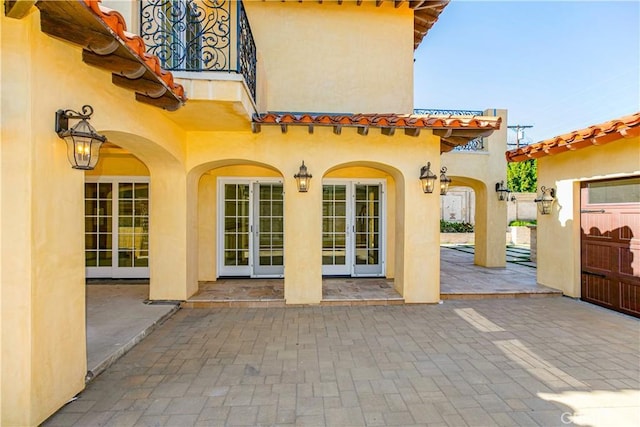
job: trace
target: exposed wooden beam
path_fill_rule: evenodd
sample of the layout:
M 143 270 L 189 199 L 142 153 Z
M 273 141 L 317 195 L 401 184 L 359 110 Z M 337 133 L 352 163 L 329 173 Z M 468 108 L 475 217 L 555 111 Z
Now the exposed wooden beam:
M 395 133 L 395 128 L 393 127 L 382 127 L 381 130 L 381 134 L 387 136 L 393 136 Z
M 173 97 L 165 96 L 158 98 L 152 98 L 140 93 L 135 93 L 135 99 L 139 102 L 145 103 L 150 105 L 164 109 L 168 111 L 174 111 L 178 109 L 182 104 Z
M 360 126 L 357 128 L 357 132 L 359 135 L 366 136 L 368 135 L 369 127 L 367 126 Z
M 333 126 L 333 133 L 337 135 L 339 135 L 341 134 L 342 126 L 338 126 L 340 125 L 336 126 Z
M 288 125 L 284 124 L 282 124 L 280 125 L 281 129 L 281 133 L 286 134 L 288 131 Z
M 314 132 L 314 127 L 313 125 L 309 125 L 308 128 L 308 132 L 309 134 L 313 134 Z
M 5 15 L 10 18 L 19 19 L 26 17 L 29 13 L 31 9 L 35 4 L 37 0 L 5 0 L 4 4 L 5 8 Z
M 143 78 L 131 79 L 116 74 L 112 74 L 112 82 L 117 86 L 132 90 L 136 92 L 147 96 L 151 98 L 161 98 L 167 91 L 167 87 L 159 82 Z
M 41 17 L 41 30 L 48 35 L 80 45 L 86 49 L 103 55 L 113 53 L 120 45 L 113 36 L 88 29 L 80 30 L 69 21 L 56 19 L 44 13 Z
M 418 128 L 405 128 L 404 131 L 405 135 L 414 137 L 418 137 L 420 134 L 420 129 Z
M 251 125 L 252 133 L 260 133 L 261 131 L 261 125 L 258 123 L 252 122 Z
M 136 79 L 142 77 L 147 70 L 145 66 L 138 61 L 112 54 L 113 55 L 98 55 L 83 48 L 82 59 L 86 64 L 109 70 L 114 73 L 121 75 L 130 79 Z
M 112 82 L 117 85 L 135 91 L 136 100 L 158 107 L 173 111 L 181 107 L 185 99 L 166 84 L 163 78 L 154 70 L 148 67 L 144 59 L 104 21 L 82 1 L 37 1 L 36 6 L 40 11 L 41 28 L 43 32 L 53 37 L 67 41 L 83 48 L 83 60 L 86 64 L 104 69 L 112 72 Z
M 380 7 L 383 3 L 383 0 L 376 0 L 376 7 Z
M 395 8 L 399 8 L 404 2 L 404 0 L 394 0 L 394 6 Z
M 445 0 L 427 0 L 415 1 L 411 0 L 410 3 L 410 7 L 415 10 L 436 9 L 444 8 L 449 2 Z

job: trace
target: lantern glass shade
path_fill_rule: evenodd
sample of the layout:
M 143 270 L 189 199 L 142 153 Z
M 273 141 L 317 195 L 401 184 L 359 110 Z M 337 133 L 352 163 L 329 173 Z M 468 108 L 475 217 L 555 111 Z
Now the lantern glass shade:
M 447 168 L 442 166 L 441 170 L 440 179 L 440 194 L 442 195 L 446 195 L 448 191 L 449 187 L 450 184 L 452 180 L 446 175 Z
M 82 120 L 62 137 L 67 145 L 67 157 L 73 168 L 84 170 L 91 170 L 95 168 L 99 158 L 99 151 L 104 139 L 99 135 L 95 131 L 86 120 Z
M 495 188 L 497 195 L 499 201 L 502 201 L 509 200 L 509 196 L 510 190 L 506 187 L 504 185 L 504 181 L 500 181 L 502 182 L 496 183 Z
M 88 121 L 93 113 L 93 108 L 88 105 L 84 105 L 80 113 L 72 110 L 57 110 L 55 116 L 55 130 L 59 137 L 64 140 L 67 145 L 67 156 L 69 161 L 74 169 L 91 170 L 95 168 L 99 158 L 99 151 L 102 144 L 106 141 L 106 137 L 97 133 Z M 70 119 L 75 119 L 80 121 L 70 129 L 68 128 Z
M 308 173 L 307 167 L 305 165 L 303 160 L 298 173 L 294 175 L 297 185 L 299 192 L 307 192 L 309 187 L 310 181 L 312 175 Z
M 539 212 L 543 215 L 547 215 L 551 213 L 552 206 L 555 200 L 555 188 L 549 188 L 541 187 L 541 194 L 534 201 L 538 206 Z
M 432 193 L 434 189 L 435 184 L 435 180 L 437 179 L 436 175 L 431 172 L 430 167 L 430 162 L 428 162 L 426 166 L 422 166 L 420 176 L 421 186 L 424 193 Z

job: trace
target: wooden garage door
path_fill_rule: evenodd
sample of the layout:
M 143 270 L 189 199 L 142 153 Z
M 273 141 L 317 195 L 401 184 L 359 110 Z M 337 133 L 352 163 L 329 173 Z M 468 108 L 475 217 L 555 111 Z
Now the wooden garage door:
M 640 318 L 640 176 L 622 179 L 582 183 L 581 194 L 581 299 L 593 303 Z

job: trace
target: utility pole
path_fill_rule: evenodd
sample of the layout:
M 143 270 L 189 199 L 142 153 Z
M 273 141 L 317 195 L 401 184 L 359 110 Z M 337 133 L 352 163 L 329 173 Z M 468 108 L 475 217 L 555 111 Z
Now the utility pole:
M 524 138 L 524 129 L 531 128 L 534 126 L 532 125 L 513 125 L 511 126 L 507 126 L 508 128 L 516 131 L 516 149 L 518 149 L 520 145 L 520 141 Z

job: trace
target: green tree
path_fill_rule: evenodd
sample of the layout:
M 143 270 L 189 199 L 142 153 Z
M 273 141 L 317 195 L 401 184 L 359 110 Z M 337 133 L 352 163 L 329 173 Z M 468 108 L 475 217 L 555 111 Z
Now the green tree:
M 535 159 L 533 159 L 520 162 L 508 163 L 507 176 L 507 184 L 509 189 L 514 192 L 536 192 L 537 188 L 537 163 Z

